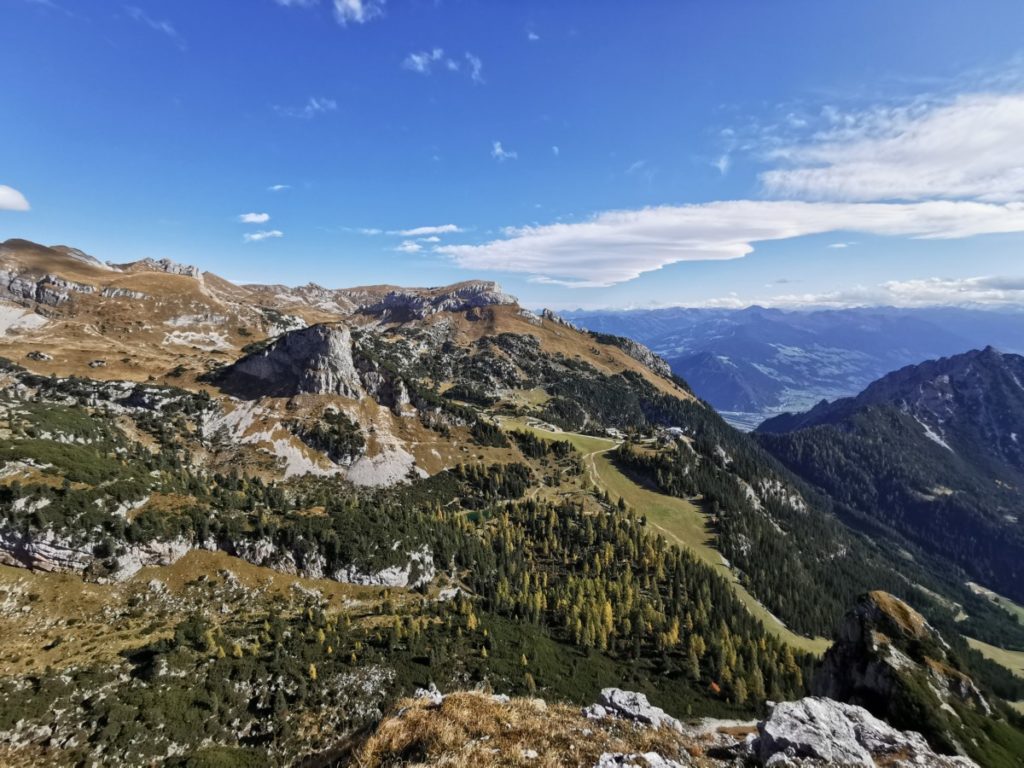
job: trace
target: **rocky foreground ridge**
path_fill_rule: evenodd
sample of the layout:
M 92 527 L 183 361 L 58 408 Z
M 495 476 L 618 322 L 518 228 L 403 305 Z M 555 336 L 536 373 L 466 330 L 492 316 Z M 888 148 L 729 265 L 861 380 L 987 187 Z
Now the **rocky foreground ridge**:
M 775 705 L 761 721 L 707 720 L 684 724 L 648 702 L 645 695 L 612 687 L 602 690 L 599 702 L 582 710 L 537 699 L 515 699 L 478 692 L 460 692 L 445 696 L 433 689 L 420 691 L 416 698 L 403 701 L 398 708 L 352 756 L 353 764 L 374 768 L 395 765 L 468 766 L 553 766 L 664 768 L 735 766 L 809 766 L 969 768 L 977 764 L 965 757 L 938 755 L 919 733 L 895 729 L 860 707 L 814 696 Z

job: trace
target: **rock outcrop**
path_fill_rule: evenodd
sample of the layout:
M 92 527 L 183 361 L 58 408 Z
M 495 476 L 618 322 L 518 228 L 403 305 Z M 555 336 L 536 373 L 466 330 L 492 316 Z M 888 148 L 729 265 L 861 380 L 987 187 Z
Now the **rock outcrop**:
M 92 294 L 97 291 L 94 286 L 65 279 L 53 274 L 35 275 L 28 272 L 21 272 L 9 269 L 0 269 L 0 292 L 20 302 L 34 302 L 41 305 L 55 307 L 65 303 L 75 294 Z
M 677 760 L 666 758 L 656 752 L 638 753 L 614 753 L 608 752 L 602 754 L 593 768 L 685 768 L 689 763 L 684 763 Z
M 913 766 L 928 766 L 932 768 L 970 768 L 977 765 L 969 759 L 936 754 L 919 733 L 898 730 L 874 716 L 864 708 L 834 701 L 826 698 L 810 697 L 776 705 L 767 719 L 757 724 L 757 735 L 749 744 L 751 755 L 764 766 L 824 765 L 905 768 Z
M 321 324 L 284 334 L 264 348 L 239 360 L 223 372 L 219 382 L 224 391 L 236 396 L 246 398 L 266 396 L 275 397 L 289 397 L 301 394 L 334 394 L 352 398 L 359 398 L 364 392 L 353 356 L 351 333 L 347 327 L 339 324 Z
M 197 279 L 201 279 L 202 273 L 198 267 L 179 263 L 166 258 L 155 260 L 151 258 L 146 258 L 139 261 L 112 266 L 117 269 L 130 272 L 149 271 L 177 275 L 181 275 Z
M 589 719 L 598 719 L 606 717 L 616 717 L 655 727 L 667 727 L 677 731 L 682 731 L 682 725 L 678 719 L 670 716 L 662 709 L 651 704 L 645 694 L 610 687 L 602 690 L 598 702 L 585 708 L 582 713 Z
M 614 344 L 624 351 L 629 356 L 641 363 L 656 373 L 670 379 L 673 373 L 667 361 L 642 344 L 626 337 L 615 337 Z
M 811 686 L 814 694 L 863 707 L 896 727 L 921 731 L 930 744 L 939 751 L 963 753 L 965 744 L 976 737 L 967 733 L 961 713 L 971 712 L 985 716 L 991 715 L 991 706 L 973 681 L 961 668 L 961 663 L 941 636 L 917 611 L 888 593 L 876 591 L 862 596 L 838 627 L 833 645 L 826 654 Z
M 344 293 L 357 304 L 359 314 L 375 316 L 383 322 L 403 322 L 422 319 L 439 312 L 462 312 L 489 306 L 516 304 L 516 298 L 503 292 L 498 284 L 490 281 L 469 281 L 442 288 L 422 289 L 393 289 L 378 298 L 372 295 L 360 296 L 360 289 L 352 289 Z

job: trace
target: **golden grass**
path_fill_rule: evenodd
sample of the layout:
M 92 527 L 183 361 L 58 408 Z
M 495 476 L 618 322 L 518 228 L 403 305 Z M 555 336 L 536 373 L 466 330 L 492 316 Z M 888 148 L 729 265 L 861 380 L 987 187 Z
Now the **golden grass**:
M 905 603 L 887 592 L 880 590 L 874 590 L 868 594 L 885 614 L 889 616 L 904 632 L 913 637 L 923 637 L 927 631 L 927 624 L 922 615 Z
M 987 658 L 1003 666 L 1020 677 L 1024 677 L 1024 651 L 1014 651 L 1005 649 L 965 636 L 969 645 Z
M 486 768 L 497 766 L 542 768 L 585 767 L 593 766 L 604 752 L 643 753 L 653 751 L 671 759 L 683 756 L 684 738 L 668 728 L 637 728 L 633 724 L 611 719 L 596 722 L 585 719 L 578 708 L 562 704 L 548 704 L 538 699 L 515 699 L 503 704 L 483 692 L 461 692 L 447 695 L 439 707 L 433 707 L 425 700 L 408 699 L 400 702 L 397 712 L 384 721 L 356 754 L 350 764 L 364 768 L 382 768 L 399 764 L 409 768 L 432 766 L 439 768 Z
M 194 550 L 170 566 L 147 567 L 123 583 L 101 584 L 85 582 L 76 574 L 36 572 L 0 565 L 0 675 L 35 673 L 47 668 L 116 663 L 124 651 L 138 648 L 171 634 L 175 625 L 193 610 L 204 610 L 213 622 L 231 621 L 248 612 L 266 610 L 273 605 L 286 612 L 296 594 L 295 587 L 318 591 L 327 602 L 327 613 L 344 613 L 356 620 L 373 624 L 387 619 L 376 612 L 385 599 L 397 607 L 417 597 L 406 590 L 344 584 L 327 579 L 309 579 L 254 565 L 221 552 Z M 250 592 L 226 614 L 213 610 L 213 605 L 204 594 L 189 593 L 194 583 L 204 577 L 212 581 L 223 581 L 223 572 L 230 572 L 241 586 Z M 149 581 L 158 579 L 167 589 L 168 600 L 149 594 Z M 132 608 L 141 597 L 145 602 L 145 609 Z

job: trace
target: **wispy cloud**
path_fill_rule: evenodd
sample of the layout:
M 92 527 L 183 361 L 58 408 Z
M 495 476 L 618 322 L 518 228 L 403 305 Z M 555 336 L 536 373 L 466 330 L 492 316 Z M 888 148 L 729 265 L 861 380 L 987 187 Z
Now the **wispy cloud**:
M 716 168 L 722 176 L 728 175 L 731 165 L 731 157 L 729 153 L 724 153 L 712 162 L 712 166 Z
M 27 200 L 23 194 L 10 186 L 0 185 L 0 210 L 19 211 L 26 211 L 30 210 L 30 206 Z
M 503 146 L 502 142 L 495 140 L 492 145 L 491 156 L 500 162 L 510 159 L 517 159 L 518 155 L 516 151 L 506 150 Z
M 306 103 L 300 107 L 280 106 L 273 107 L 277 113 L 283 116 L 302 119 L 311 119 L 317 116 L 331 112 L 336 111 L 338 105 L 333 99 L 321 97 L 310 97 Z
M 457 233 L 464 231 L 458 225 L 452 224 L 424 226 L 402 230 L 393 230 L 388 232 L 388 234 L 404 236 L 405 237 L 418 237 Z
M 433 66 L 444 58 L 444 51 L 440 48 L 435 48 L 429 51 L 425 51 L 410 53 L 403 61 L 402 68 L 422 74 L 430 74 Z
M 505 237 L 477 245 L 447 245 L 436 249 L 467 269 L 519 272 L 578 287 L 607 286 L 631 280 L 642 274 L 677 262 L 734 259 L 751 254 L 756 243 L 838 231 L 939 239 L 963 238 L 985 233 L 1024 232 L 1024 203 L 993 204 L 965 201 L 934 201 L 901 204 L 739 200 L 701 204 L 604 212 L 584 222 L 507 229 Z
M 410 53 L 402 60 L 402 68 L 423 75 L 431 75 L 437 66 L 446 71 L 454 73 L 464 71 L 459 60 L 446 55 L 444 49 L 439 47 L 435 47 L 431 49 Z M 480 84 L 484 82 L 482 74 L 483 63 L 479 57 L 467 52 L 465 55 L 466 67 L 465 71 L 473 82 Z
M 961 199 L 1001 202 L 1024 199 L 1024 92 L 964 94 L 950 100 L 926 99 L 897 107 L 887 106 L 850 113 L 826 106 L 820 118 L 827 124 L 807 141 L 783 144 L 769 151 L 768 158 L 785 166 L 764 172 L 760 178 L 768 193 L 806 199 L 855 201 Z
M 560 147 L 556 145 L 551 146 L 552 154 L 557 157 L 560 155 Z
M 246 242 L 257 242 L 269 239 L 281 238 L 285 234 L 279 230 L 263 230 L 255 232 L 243 234 L 243 240 Z
M 74 14 L 70 11 L 52 0 L 25 0 L 26 3 L 48 11 L 57 11 L 65 14 L 73 18 Z
M 530 29 L 527 33 L 527 39 L 532 42 L 540 41 L 540 36 L 535 32 Z
M 383 16 L 385 0 L 333 0 L 335 17 L 339 24 L 346 26 L 351 23 L 358 24 L 363 24 L 376 18 Z
M 238 219 L 241 223 L 252 224 L 260 224 L 265 223 L 270 220 L 270 215 L 266 213 L 260 213 L 252 212 L 239 215 Z
M 275 184 L 268 187 L 268 191 L 275 192 L 279 192 L 289 190 L 292 186 L 285 184 Z
M 478 84 L 482 84 L 485 82 L 482 74 L 483 64 L 482 60 L 477 56 L 468 52 L 465 55 L 467 61 L 470 68 L 470 77 L 472 81 Z
M 419 252 L 422 250 L 422 246 L 417 242 L 410 240 L 405 240 L 394 249 L 397 251 L 410 254 Z
M 126 6 L 124 9 L 129 18 L 153 30 L 161 33 L 168 37 L 179 49 L 183 51 L 187 49 L 185 41 L 169 21 L 156 19 L 150 16 L 140 8 L 136 6 Z
M 1024 277 L 996 276 L 978 276 L 963 278 L 947 278 L 935 277 L 897 281 L 888 281 L 873 285 L 857 285 L 833 291 L 796 293 L 757 297 L 752 299 L 733 294 L 700 302 L 699 305 L 727 308 L 741 308 L 753 304 L 783 308 L 843 308 L 863 306 L 891 306 L 907 308 L 938 306 L 1005 308 L 1020 309 L 1024 304 Z
M 831 249 L 845 249 L 849 247 L 853 243 L 843 242 L 836 242 L 828 245 L 827 247 Z

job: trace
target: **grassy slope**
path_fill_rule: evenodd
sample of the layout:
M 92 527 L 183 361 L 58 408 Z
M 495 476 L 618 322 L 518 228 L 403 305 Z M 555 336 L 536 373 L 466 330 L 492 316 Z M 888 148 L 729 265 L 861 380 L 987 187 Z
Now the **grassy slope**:
M 1020 623 L 1024 624 L 1024 607 L 1005 597 L 991 590 L 973 582 L 968 582 L 968 586 L 975 592 L 983 595 L 1015 617 Z
M 1019 676 L 1024 677 L 1024 651 L 1016 651 L 1004 649 L 966 636 L 968 644 L 987 658 L 1007 668 Z M 987 597 L 1024 624 L 1024 607 L 988 589 L 973 583 L 968 583 L 971 588 Z M 1024 714 L 1024 700 L 1010 703 L 1017 710 Z
M 647 517 L 648 523 L 668 539 L 689 550 L 732 583 L 737 595 L 755 617 L 761 620 L 768 630 L 793 647 L 820 655 L 828 648 L 830 642 L 824 638 L 806 638 L 789 630 L 740 584 L 735 574 L 725 563 L 720 553 L 711 546 L 705 516 L 699 508 L 689 501 L 659 493 L 639 485 L 616 468 L 605 454 L 618 444 L 614 440 L 565 432 L 554 432 L 531 426 L 519 421 L 505 420 L 512 427 L 528 429 L 541 438 L 568 440 L 583 454 L 594 482 L 608 491 L 614 501 L 623 497 L 628 505 Z
M 969 644 L 988 658 L 998 663 L 1022 677 L 1024 677 L 1024 651 L 1016 651 L 1006 650 L 983 642 L 972 638 L 966 638 Z

